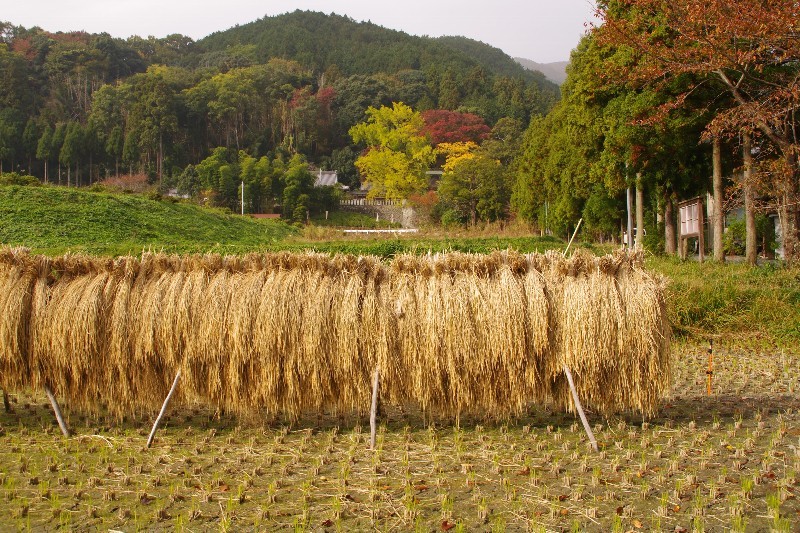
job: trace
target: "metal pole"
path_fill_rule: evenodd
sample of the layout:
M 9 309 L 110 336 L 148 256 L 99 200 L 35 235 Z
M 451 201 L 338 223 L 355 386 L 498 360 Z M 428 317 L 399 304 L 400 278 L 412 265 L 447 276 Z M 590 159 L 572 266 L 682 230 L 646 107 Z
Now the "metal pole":
M 712 391 L 713 365 L 713 338 L 709 342 L 709 347 L 707 351 L 708 355 L 708 360 L 707 381 L 707 395 L 711 397 Z

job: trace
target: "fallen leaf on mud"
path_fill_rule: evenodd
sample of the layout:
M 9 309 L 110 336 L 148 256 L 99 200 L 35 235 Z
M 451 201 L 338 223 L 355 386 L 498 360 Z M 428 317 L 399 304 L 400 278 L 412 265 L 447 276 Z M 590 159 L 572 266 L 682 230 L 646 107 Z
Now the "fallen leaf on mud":
M 644 526 L 643 525 L 641 521 L 637 519 L 634 519 L 633 522 L 632 522 L 635 528 L 640 529 Z
M 448 531 L 456 526 L 455 525 L 455 524 L 448 521 L 449 520 L 443 520 L 441 524 L 441 530 L 444 531 Z
M 562 502 L 568 499 L 569 496 L 567 495 L 561 494 L 563 495 L 559 495 L 558 500 Z
M 622 515 L 624 510 L 624 506 L 620 506 L 616 508 L 616 514 L 620 516 Z
M 230 490 L 230 487 L 225 483 L 221 483 L 219 487 L 219 490 L 223 492 L 226 492 Z
M 416 490 L 421 492 L 424 491 L 428 490 L 429 487 L 427 485 L 423 484 L 419 484 L 414 487 L 415 489 Z
M 519 475 L 523 476 L 531 474 L 530 473 L 530 468 L 526 466 L 526 467 L 518 471 L 516 474 Z
M 674 530 L 674 533 L 687 533 L 688 531 L 687 529 L 681 526 L 676 526 Z
M 681 510 L 681 506 L 679 505 L 675 505 L 674 507 L 673 505 L 672 511 L 676 513 L 680 511 Z
M 328 519 L 322 523 L 323 528 L 324 527 L 331 527 L 333 524 L 332 520 Z
M 560 513 L 562 517 L 563 516 L 567 516 L 569 512 L 567 509 L 561 509 Z

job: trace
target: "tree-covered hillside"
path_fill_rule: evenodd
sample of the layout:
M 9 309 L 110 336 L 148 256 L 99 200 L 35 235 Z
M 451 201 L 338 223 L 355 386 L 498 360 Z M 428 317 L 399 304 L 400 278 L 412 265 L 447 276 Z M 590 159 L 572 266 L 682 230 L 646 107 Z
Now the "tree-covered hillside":
M 368 22 L 358 22 L 346 16 L 298 10 L 292 13 L 269 17 L 213 34 L 197 42 L 197 50 L 202 52 L 201 62 L 213 61 L 222 51 L 235 51 L 250 55 L 251 60 L 262 62 L 274 57 L 292 59 L 317 72 L 322 72 L 335 65 L 338 71 L 346 75 L 360 74 L 391 73 L 408 69 L 425 71 L 429 69 L 464 71 L 478 67 L 493 75 L 516 77 L 535 82 L 543 93 L 557 94 L 557 88 L 540 76 L 523 68 L 501 50 L 481 42 L 458 36 L 434 38 L 413 36 L 400 31 L 391 30 Z
M 0 23 L 0 170 L 28 172 L 50 182 L 85 185 L 112 174 L 145 172 L 160 183 L 175 181 L 189 165 L 197 165 L 219 147 L 286 162 L 297 153 L 319 166 L 351 168 L 356 154 L 347 131 L 366 117 L 366 109 L 401 101 L 417 110 L 456 110 L 480 116 L 489 127 L 506 117 L 526 125 L 532 116 L 546 113 L 558 98 L 558 87 L 523 69 L 498 50 L 469 40 L 421 38 L 340 16 L 298 11 L 218 32 L 198 42 L 177 34 L 162 39 L 133 37 L 123 40 L 105 34 L 61 33 Z

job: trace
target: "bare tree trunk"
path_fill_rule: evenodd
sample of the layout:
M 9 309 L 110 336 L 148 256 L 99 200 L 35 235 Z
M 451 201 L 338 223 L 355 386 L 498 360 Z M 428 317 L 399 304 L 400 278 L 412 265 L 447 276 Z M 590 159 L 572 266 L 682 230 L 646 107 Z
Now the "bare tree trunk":
M 672 199 L 668 194 L 664 200 L 665 249 L 665 253 L 669 255 L 673 255 L 677 252 L 676 243 L 676 224 L 674 206 Z
M 782 200 L 782 204 L 779 208 L 784 258 L 789 266 L 793 265 L 800 257 L 800 210 L 797 179 L 799 174 L 797 153 L 791 151 L 786 154 L 787 175 L 785 189 Z
M 636 205 L 635 209 L 636 217 L 636 238 L 635 243 L 638 248 L 643 247 L 644 223 L 644 193 L 641 181 L 641 173 L 637 173 L 636 180 Z
M 712 161 L 713 165 L 713 238 L 714 260 L 720 262 L 724 262 L 725 258 L 723 246 L 723 234 L 724 230 L 723 209 L 722 163 L 721 160 L 721 142 L 719 138 L 714 136 Z
M 757 241 L 752 179 L 752 169 L 753 163 L 751 150 L 752 148 L 752 141 L 749 132 L 743 133 L 743 153 L 744 169 L 743 184 L 744 192 L 745 224 L 746 228 L 745 249 L 746 262 L 753 266 L 757 264 Z
M 626 214 L 627 218 L 627 246 L 628 250 L 632 250 L 634 247 L 633 222 L 633 192 L 629 186 L 626 190 L 626 200 L 627 210 Z
M 159 142 L 158 159 L 157 164 L 158 170 L 159 188 L 163 182 L 163 136 L 160 132 L 159 137 Z

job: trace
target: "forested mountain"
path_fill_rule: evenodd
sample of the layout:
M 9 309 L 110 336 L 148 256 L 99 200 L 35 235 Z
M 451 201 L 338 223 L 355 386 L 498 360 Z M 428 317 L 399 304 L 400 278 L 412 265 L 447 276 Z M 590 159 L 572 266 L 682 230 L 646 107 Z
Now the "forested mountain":
M 523 68 L 501 50 L 472 39 L 451 36 L 435 38 L 413 36 L 400 31 L 387 29 L 369 22 L 358 22 L 346 16 L 298 10 L 292 13 L 264 18 L 257 21 L 213 34 L 197 42 L 197 47 L 205 52 L 200 62 L 214 61 L 222 51 L 237 51 L 249 56 L 250 60 L 262 62 L 274 57 L 293 59 L 316 72 L 323 72 L 334 65 L 343 75 L 389 73 L 410 69 L 426 71 L 431 69 L 465 71 L 478 67 L 493 75 L 516 77 L 535 82 L 543 93 L 557 94 L 557 88 L 542 77 Z
M 243 161 L 269 161 L 272 176 L 297 155 L 320 166 L 342 168 L 345 180 L 357 184 L 353 163 L 358 152 L 348 133 L 351 127 L 365 119 L 367 108 L 403 102 L 418 111 L 447 110 L 476 115 L 490 127 L 507 118 L 524 127 L 532 116 L 545 114 L 558 100 L 558 87 L 535 73 L 526 72 L 501 51 L 469 39 L 416 37 L 341 16 L 298 11 L 218 32 L 198 41 L 177 34 L 162 38 L 112 38 L 108 34 L 58 33 L 0 23 L 0 174 L 10 169 L 28 172 L 45 181 L 85 185 L 112 174 L 145 172 L 164 186 L 190 180 L 192 189 L 229 190 L 235 200 L 235 184 L 244 177 L 224 174 Z M 199 179 L 193 167 L 213 154 L 225 153 L 226 170 Z M 266 194 L 281 195 L 282 180 L 277 180 Z
M 568 61 L 563 61 L 548 63 L 538 63 L 529 59 L 517 57 L 513 59 L 527 70 L 541 73 L 549 80 L 559 85 L 563 84 L 566 80 L 567 74 L 566 69 L 569 63 Z

